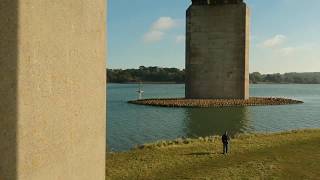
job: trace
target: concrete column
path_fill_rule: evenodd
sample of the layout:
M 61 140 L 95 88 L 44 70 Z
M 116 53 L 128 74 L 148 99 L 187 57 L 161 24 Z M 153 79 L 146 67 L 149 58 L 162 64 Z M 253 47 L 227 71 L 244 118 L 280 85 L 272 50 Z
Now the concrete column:
M 57 0 L 1 0 L 0 5 L 0 180 L 55 180 L 59 179 L 74 180 L 105 180 L 106 123 L 106 0 L 69 0 L 65 1 Z
M 224 4 L 200 5 L 195 4 L 191 5 L 187 11 L 186 55 L 186 98 L 192 98 L 232 99 L 249 99 L 249 49 L 250 27 L 250 15 L 249 10 L 245 3 L 240 3 Z

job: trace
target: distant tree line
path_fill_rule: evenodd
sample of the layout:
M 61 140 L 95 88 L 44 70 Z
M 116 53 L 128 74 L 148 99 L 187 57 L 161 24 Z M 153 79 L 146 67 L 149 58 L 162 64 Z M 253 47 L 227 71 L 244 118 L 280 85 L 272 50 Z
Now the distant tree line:
M 320 72 L 296 73 L 294 72 L 290 73 L 286 73 L 282 74 L 278 73 L 272 74 L 262 74 L 258 72 L 255 72 L 250 74 L 250 78 L 249 78 L 251 83 L 281 83 L 300 84 L 320 84 Z
M 175 68 L 163 68 L 154 66 L 150 67 L 140 66 L 139 69 L 124 69 L 126 70 L 118 69 L 108 69 L 107 72 L 107 76 L 108 82 L 115 83 L 137 82 L 169 82 L 180 83 L 184 83 L 185 79 L 185 72 L 186 71 Z
M 184 83 L 185 81 L 185 70 L 181 70 L 176 68 L 164 68 L 155 66 L 149 67 L 141 66 L 137 69 L 107 69 L 107 76 L 108 82 L 113 83 L 124 83 L 147 82 L 158 82 Z M 282 83 L 305 84 L 320 84 L 320 72 L 300 73 L 286 73 L 282 74 L 278 73 L 272 74 L 262 74 L 258 72 L 254 72 L 250 74 L 250 83 Z

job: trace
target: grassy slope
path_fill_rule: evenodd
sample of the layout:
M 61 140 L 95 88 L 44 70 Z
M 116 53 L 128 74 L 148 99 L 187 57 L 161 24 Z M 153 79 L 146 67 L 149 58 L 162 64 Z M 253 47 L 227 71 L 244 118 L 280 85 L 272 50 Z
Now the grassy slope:
M 195 141 L 191 143 L 182 145 L 172 145 L 164 147 L 153 147 L 121 153 L 111 153 L 107 155 L 107 179 L 212 179 L 237 179 L 241 178 L 248 179 L 264 178 L 271 179 L 316 179 L 320 177 L 320 130 L 307 130 L 266 135 L 242 135 L 232 141 L 231 153 L 226 156 L 221 154 L 222 146 L 218 137 L 213 142 Z

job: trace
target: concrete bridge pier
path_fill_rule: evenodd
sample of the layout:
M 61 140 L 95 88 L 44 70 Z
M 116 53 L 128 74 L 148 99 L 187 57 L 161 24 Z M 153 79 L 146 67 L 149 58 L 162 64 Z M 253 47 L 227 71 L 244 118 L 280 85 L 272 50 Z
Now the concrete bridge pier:
M 209 1 L 203 0 L 192 0 L 193 4 L 188 9 L 186 15 L 187 22 L 186 37 L 186 98 L 197 99 L 249 99 L 249 55 L 250 33 L 250 11 L 247 5 L 241 0 L 213 0 Z
M 1 0 L 0 5 L 0 180 L 7 180 L 101 180 L 105 179 L 106 125 L 106 20 L 106 0 L 68 0 L 64 1 L 50 0 Z

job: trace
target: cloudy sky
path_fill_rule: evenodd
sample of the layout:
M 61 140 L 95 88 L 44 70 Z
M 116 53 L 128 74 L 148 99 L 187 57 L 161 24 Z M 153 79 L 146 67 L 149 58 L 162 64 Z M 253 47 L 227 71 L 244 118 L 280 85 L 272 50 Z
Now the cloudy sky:
M 191 0 L 109 0 L 108 30 L 109 34 L 108 45 L 108 68 L 137 68 L 141 65 L 148 66 L 175 67 L 182 69 L 185 63 L 185 11 L 190 4 Z M 320 72 L 320 0 L 246 0 L 247 3 L 251 9 L 252 15 L 251 29 L 250 72 L 258 71 L 263 73 L 288 72 Z

